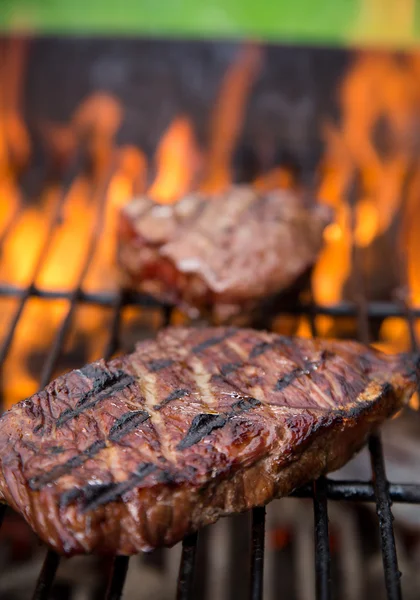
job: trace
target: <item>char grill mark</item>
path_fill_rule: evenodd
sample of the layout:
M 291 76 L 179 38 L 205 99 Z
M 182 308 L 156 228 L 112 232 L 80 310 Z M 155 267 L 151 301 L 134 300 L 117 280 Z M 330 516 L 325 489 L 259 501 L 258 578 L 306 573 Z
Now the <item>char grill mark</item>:
M 280 346 L 283 340 L 276 340 L 273 342 L 262 342 L 255 345 L 250 351 L 248 357 L 250 360 L 256 358 L 273 349 Z M 246 364 L 245 362 L 241 362 L 231 362 L 221 365 L 220 369 L 220 373 L 222 377 L 230 374 L 245 366 Z
M 133 489 L 144 479 L 158 468 L 154 463 L 141 463 L 133 474 L 127 479 L 123 481 L 97 485 L 88 485 L 83 488 L 74 488 L 62 494 L 60 500 L 60 506 L 64 507 L 75 501 L 81 501 L 83 506 L 82 511 L 87 512 L 94 510 L 98 507 L 121 499 L 121 497 Z
M 199 353 L 211 347 L 219 344 L 236 334 L 237 329 L 229 329 L 227 332 L 219 336 L 211 337 L 196 345 L 192 347 L 191 352 L 195 354 Z
M 155 359 L 157 360 L 153 360 L 148 363 L 148 368 L 151 373 L 154 373 L 173 365 L 175 361 L 171 359 Z
M 276 342 L 262 342 L 255 345 L 251 350 L 249 354 L 249 358 L 251 359 L 256 358 L 261 355 L 279 345 L 279 341 L 274 341 Z
M 96 378 L 93 382 L 93 387 L 87 392 L 82 395 L 74 409 L 67 409 L 60 414 L 56 422 L 56 426 L 60 427 L 66 423 L 79 415 L 87 409 L 93 407 L 99 402 L 135 383 L 135 379 L 130 375 L 122 371 L 111 373 L 101 370 L 99 375 L 95 376 Z
M 247 411 L 251 409 L 262 405 L 262 403 L 259 399 L 251 397 L 246 398 L 244 397 L 239 400 L 232 405 L 231 410 L 227 415 L 229 418 Z
M 98 440 L 81 453 L 74 456 L 64 463 L 39 476 L 34 477 L 29 480 L 30 489 L 39 490 L 49 484 L 65 475 L 69 474 L 73 469 L 80 466 L 89 459 L 94 458 L 99 452 L 107 447 L 107 440 Z M 141 424 L 150 418 L 149 412 L 140 410 L 138 411 L 130 411 L 126 413 L 115 422 L 109 433 L 108 440 L 114 442 L 119 442 L 126 435 L 137 428 Z
M 49 471 L 44 473 L 41 475 L 31 478 L 28 483 L 31 489 L 38 491 L 50 483 L 69 473 L 73 469 L 80 466 L 89 459 L 93 458 L 97 454 L 106 447 L 106 440 L 98 440 L 87 448 L 81 453 L 72 457 L 67 461 L 60 465 L 58 465 Z
M 114 424 L 111 428 L 109 435 L 109 439 L 115 442 L 119 441 L 126 435 L 137 428 L 140 424 L 144 422 L 150 418 L 150 414 L 146 411 L 142 410 L 136 411 L 130 411 L 123 414 Z
M 320 360 L 309 362 L 311 361 L 306 362 L 304 368 L 298 368 L 294 369 L 290 372 L 279 378 L 273 391 L 282 391 L 290 385 L 296 380 L 303 376 L 308 375 L 315 371 L 319 368 L 325 363 L 327 359 L 333 358 L 334 354 L 330 352 L 323 352 Z
M 222 376 L 225 376 L 233 372 L 234 372 L 242 367 L 244 363 L 236 362 L 237 363 L 232 362 L 230 363 L 226 363 L 220 366 L 220 372 Z
M 156 410 L 160 410 L 169 403 L 173 401 L 181 398 L 185 396 L 190 394 L 189 390 L 184 388 L 180 388 L 175 390 L 171 393 L 161 402 L 153 407 Z
M 258 399 L 250 397 L 248 398 L 243 397 L 232 405 L 231 410 L 227 413 L 202 413 L 195 416 L 187 433 L 184 439 L 178 444 L 177 449 L 182 450 L 189 448 L 199 442 L 205 437 L 217 429 L 224 427 L 231 418 L 261 405 L 262 403 Z
M 114 373 L 109 373 L 100 369 L 95 365 L 88 365 L 84 370 L 84 375 L 97 378 L 93 388 L 84 394 L 74 409 L 66 411 L 60 415 L 57 421 L 57 426 L 62 425 L 64 416 L 66 422 L 101 400 L 133 383 L 135 379 L 122 371 Z M 214 430 L 224 427 L 230 418 L 260 405 L 261 401 L 254 398 L 244 398 L 232 405 L 230 413 L 203 413 L 196 415 L 185 437 L 177 446 L 177 450 L 184 450 L 194 445 L 200 441 Z M 80 454 L 73 457 L 63 464 L 56 467 L 50 471 L 34 478 L 30 482 L 31 489 L 39 489 L 61 477 L 77 467 L 106 447 L 106 441 L 98 441 Z M 118 442 L 126 435 L 137 428 L 140 424 L 151 418 L 147 411 L 140 410 L 127 412 L 116 421 L 109 432 L 108 440 L 112 442 Z M 320 360 L 306 363 L 305 368 L 297 368 L 280 378 L 275 387 L 275 391 L 282 391 L 300 377 L 309 374 L 320 367 L 328 359 L 334 355 L 329 352 L 323 352 Z M 212 337 L 194 347 L 199 352 L 220 343 L 234 335 L 235 330 L 229 330 L 224 335 Z M 180 388 L 169 394 L 160 404 L 154 405 L 154 409 L 158 411 L 172 401 L 183 397 L 191 393 L 186 388 Z M 261 342 L 251 349 L 249 356 L 258 357 L 279 344 L 277 340 L 273 343 Z M 220 369 L 221 375 L 225 376 L 245 365 L 239 362 L 222 365 Z M 167 366 L 167 361 L 151 361 L 158 364 L 158 370 Z M 95 389 L 99 395 L 95 398 L 91 397 Z
M 195 416 L 189 429 L 184 439 L 178 444 L 177 449 L 182 450 L 189 448 L 199 442 L 214 430 L 223 427 L 227 422 L 227 417 L 222 414 L 211 414 L 203 413 Z

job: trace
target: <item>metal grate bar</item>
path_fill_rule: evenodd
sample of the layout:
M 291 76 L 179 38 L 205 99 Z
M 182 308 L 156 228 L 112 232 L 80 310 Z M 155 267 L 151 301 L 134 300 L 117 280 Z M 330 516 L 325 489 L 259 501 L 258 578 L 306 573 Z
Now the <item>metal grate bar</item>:
M 107 592 L 106 593 L 106 600 L 119 600 L 122 596 L 124 586 L 126 577 L 128 571 L 129 563 L 129 556 L 118 556 L 114 559 L 112 571 Z
M 401 574 L 398 568 L 398 563 L 393 526 L 393 518 L 385 470 L 381 441 L 379 435 L 372 435 L 369 440 L 369 450 L 371 458 L 373 484 L 376 501 L 376 509 L 379 521 L 382 554 L 385 582 L 388 600 L 401 600 L 401 585 L 400 580 Z M 355 208 L 359 193 L 359 184 L 358 173 L 355 171 L 348 195 L 348 204 L 350 209 L 351 221 L 350 229 L 353 272 L 353 290 L 358 308 L 358 322 L 359 336 L 362 342 L 368 344 L 370 340 L 369 325 L 366 296 L 359 252 L 355 242 L 356 213 Z
M 328 524 L 328 517 L 327 498 L 324 478 L 321 477 L 318 481 L 314 482 L 313 487 L 313 499 L 314 521 L 315 528 L 314 532 L 315 554 L 316 594 L 317 600 L 329 600 L 331 597 L 331 584 L 330 567 L 331 559 L 330 554 Z M 310 300 L 311 304 L 308 312 L 311 335 L 315 338 L 318 334 L 315 319 L 315 315 L 312 290 L 310 290 Z
M 59 555 L 54 552 L 49 550 L 40 573 L 32 599 L 33 600 L 47 600 L 49 596 L 54 579 L 59 563 L 60 559 Z
M 197 533 L 193 533 L 185 538 L 182 543 L 182 552 L 177 587 L 176 600 L 193 600 L 194 568 L 196 559 L 198 535 Z
M 338 318 L 342 317 L 357 318 L 358 308 L 354 302 L 343 301 L 334 305 L 315 305 L 304 303 L 295 303 L 291 305 L 282 307 L 282 313 L 288 315 L 307 315 L 310 310 L 317 315 L 328 316 Z M 399 302 L 383 301 L 372 301 L 366 303 L 366 312 L 369 319 L 375 320 L 381 320 L 388 317 L 396 317 L 407 318 L 407 309 Z M 164 310 L 171 310 L 171 307 L 145 294 L 129 291 L 126 296 L 125 305 L 130 306 L 137 306 L 147 308 L 160 308 Z M 108 292 L 87 292 L 80 290 L 79 302 L 108 307 L 112 306 L 118 293 Z M 39 298 L 55 300 L 59 299 L 66 300 L 71 300 L 73 291 L 57 290 L 50 290 L 33 286 L 30 295 Z M 0 296 L 21 298 L 26 292 L 26 288 L 0 283 Z M 410 316 L 413 320 L 420 319 L 420 307 L 410 307 Z
M 315 534 L 315 559 L 316 581 L 316 596 L 318 600 L 328 600 L 331 596 L 330 556 L 327 505 L 327 498 L 325 481 L 322 477 L 313 483 L 313 495 L 314 499 L 313 504 L 314 512 Z
M 328 499 L 336 501 L 346 501 L 376 502 L 375 491 L 372 482 L 346 481 L 336 481 L 325 479 L 325 490 Z M 400 503 L 415 504 L 420 504 L 420 484 L 388 484 L 388 491 L 391 501 Z M 313 486 L 309 484 L 297 490 L 290 495 L 301 498 L 313 498 Z
M 109 360 L 112 356 L 118 349 L 120 345 L 119 337 L 121 318 L 121 312 L 124 305 L 124 295 L 121 291 L 116 298 L 113 308 L 113 315 L 110 327 L 109 334 L 108 342 L 104 351 L 104 356 L 105 360 Z
M 385 583 L 389 600 L 398 600 L 402 598 L 400 581 L 401 575 L 399 570 L 393 528 L 393 516 L 391 510 L 391 503 L 388 490 L 388 484 L 386 477 L 381 440 L 379 435 L 372 435 L 369 441 L 369 449 L 371 457 L 373 476 L 373 482 L 377 504 L 376 511 L 378 516 L 381 535 L 382 554 L 385 576 Z
M 251 558 L 251 573 L 250 596 L 250 600 L 261 600 L 263 597 L 263 585 L 264 563 L 265 529 L 265 523 L 266 511 L 265 507 L 258 507 L 253 509 L 252 514 L 252 535 Z

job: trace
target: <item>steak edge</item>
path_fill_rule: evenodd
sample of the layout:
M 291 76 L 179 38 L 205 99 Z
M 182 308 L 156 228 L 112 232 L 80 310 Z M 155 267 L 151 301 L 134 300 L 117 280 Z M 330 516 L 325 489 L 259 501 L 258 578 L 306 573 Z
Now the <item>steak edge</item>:
M 213 522 L 220 517 L 266 504 L 273 498 L 284 496 L 307 482 L 342 466 L 363 444 L 373 429 L 407 403 L 418 382 L 418 360 L 408 355 L 389 356 L 355 342 L 299 339 L 246 329 L 222 328 L 195 329 L 174 328 L 161 331 L 156 340 L 139 343 L 134 353 L 106 362 L 102 360 L 57 378 L 42 391 L 14 406 L 0 418 L 0 493 L 3 500 L 19 511 L 43 540 L 56 551 L 68 555 L 84 553 L 131 554 L 177 543 L 187 534 Z

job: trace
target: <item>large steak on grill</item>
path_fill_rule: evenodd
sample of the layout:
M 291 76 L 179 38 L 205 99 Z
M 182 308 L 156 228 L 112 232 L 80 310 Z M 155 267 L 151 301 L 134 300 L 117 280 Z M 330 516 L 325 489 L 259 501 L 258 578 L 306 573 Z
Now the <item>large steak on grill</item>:
M 305 207 L 298 196 L 287 190 L 261 194 L 247 186 L 237 186 L 224 193 L 208 199 L 197 194 L 187 197 L 173 205 L 160 205 L 145 197 L 134 199 L 121 212 L 118 231 L 118 261 L 122 271 L 124 285 L 152 295 L 162 301 L 178 305 L 194 316 L 199 312 L 210 314 L 215 322 L 225 322 L 237 314 L 250 313 L 261 300 L 276 295 L 287 289 L 314 264 L 322 244 L 323 230 L 333 217 L 328 207 L 320 205 Z
M 14 406 L 0 418 L 0 497 L 22 514 L 42 539 L 59 552 L 69 555 L 88 552 L 129 554 L 179 542 L 186 534 L 227 515 L 262 505 L 343 464 L 363 445 L 368 434 L 407 401 L 415 389 L 418 373 L 418 362 L 408 355 L 388 356 L 354 342 L 296 339 L 247 329 L 219 328 L 201 329 L 177 328 L 161 331 L 156 340 L 140 343 L 133 354 L 95 363 L 57 378 L 42 391 Z

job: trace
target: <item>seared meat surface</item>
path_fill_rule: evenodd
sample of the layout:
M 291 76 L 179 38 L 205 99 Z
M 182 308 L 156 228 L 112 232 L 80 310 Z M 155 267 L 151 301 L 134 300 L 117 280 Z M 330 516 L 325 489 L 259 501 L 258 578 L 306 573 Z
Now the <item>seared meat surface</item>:
M 289 287 L 314 264 L 322 245 L 323 230 L 332 218 L 327 206 L 304 207 L 302 201 L 293 192 L 283 191 L 260 194 L 248 186 L 237 186 L 224 193 L 209 199 L 195 195 L 185 198 L 174 205 L 160 205 L 145 197 L 135 199 L 121 211 L 118 232 L 118 261 L 122 271 L 124 286 L 148 293 L 165 302 L 178 305 L 194 317 L 200 312 L 211 314 L 215 322 L 223 323 L 239 313 L 249 313 L 261 299 L 275 295 Z
M 140 342 L 134 353 L 106 362 L 102 360 L 57 378 L 46 389 L 14 406 L 0 418 L 0 497 L 24 516 L 41 538 L 57 551 L 69 555 L 80 553 L 128 554 L 178 542 L 187 534 L 226 515 L 262 505 L 343 464 L 362 446 L 371 430 L 404 405 L 414 391 L 418 375 L 417 360 L 407 355 L 389 356 L 354 342 L 298 339 L 247 329 L 221 328 L 198 329 L 174 328 L 162 331 L 155 341 Z

